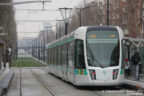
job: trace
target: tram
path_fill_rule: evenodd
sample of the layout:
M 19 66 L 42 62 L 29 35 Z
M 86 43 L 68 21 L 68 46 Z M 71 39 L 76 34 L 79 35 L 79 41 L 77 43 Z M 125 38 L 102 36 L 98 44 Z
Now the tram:
M 64 36 L 57 40 L 52 42 L 47 45 L 47 61 L 48 69 L 49 73 L 53 74 L 61 78 L 66 81 L 73 83 L 74 85 L 81 86 L 104 86 L 121 85 L 124 78 L 124 67 L 122 57 L 122 44 L 123 32 L 121 28 L 117 26 L 90 26 L 86 26 L 84 27 L 80 27 L 73 32 L 65 36 Z

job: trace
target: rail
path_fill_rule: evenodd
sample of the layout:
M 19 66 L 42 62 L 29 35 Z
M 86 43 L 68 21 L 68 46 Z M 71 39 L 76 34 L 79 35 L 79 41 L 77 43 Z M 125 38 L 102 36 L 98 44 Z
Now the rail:
M 33 71 L 31 68 L 30 70 L 35 78 L 48 90 L 52 96 L 57 96 L 55 93 L 45 80 L 42 79 L 40 75 L 39 75 L 34 72 Z

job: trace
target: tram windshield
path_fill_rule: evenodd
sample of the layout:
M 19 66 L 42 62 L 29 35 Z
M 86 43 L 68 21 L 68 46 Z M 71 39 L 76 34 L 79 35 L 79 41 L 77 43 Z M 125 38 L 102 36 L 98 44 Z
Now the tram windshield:
M 92 32 L 92 30 L 87 32 L 87 37 L 86 35 L 87 41 L 86 39 L 87 43 L 86 45 L 87 49 L 87 54 L 88 64 L 89 66 L 98 67 L 104 68 L 105 67 L 118 66 L 119 64 L 119 38 L 118 33 L 117 31 L 105 30 L 93 30 Z

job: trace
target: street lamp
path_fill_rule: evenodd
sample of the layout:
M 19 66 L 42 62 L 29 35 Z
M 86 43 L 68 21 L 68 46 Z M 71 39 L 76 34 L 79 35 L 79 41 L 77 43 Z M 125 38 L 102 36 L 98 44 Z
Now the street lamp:
M 67 31 L 68 21 L 69 16 L 71 12 L 72 8 L 59 8 L 59 10 L 61 13 L 63 19 L 65 23 L 65 35 L 67 35 Z
M 64 20 L 57 20 L 57 25 L 59 26 L 57 26 L 59 30 L 56 30 L 59 32 L 59 36 L 56 36 L 57 38 L 56 39 L 61 37 L 61 30 L 62 32 L 61 28 L 62 30 L 61 26 L 61 22 Z M 57 33 L 55 34 L 57 35 Z

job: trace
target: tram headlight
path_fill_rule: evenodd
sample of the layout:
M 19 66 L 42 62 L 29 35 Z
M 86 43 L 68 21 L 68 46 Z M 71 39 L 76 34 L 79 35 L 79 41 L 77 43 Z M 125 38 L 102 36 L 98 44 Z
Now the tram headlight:
M 92 80 L 96 80 L 96 74 L 95 70 L 89 70 L 90 76 Z
M 118 74 L 119 70 L 120 69 L 116 69 L 114 70 L 113 71 L 113 79 L 117 79 Z

